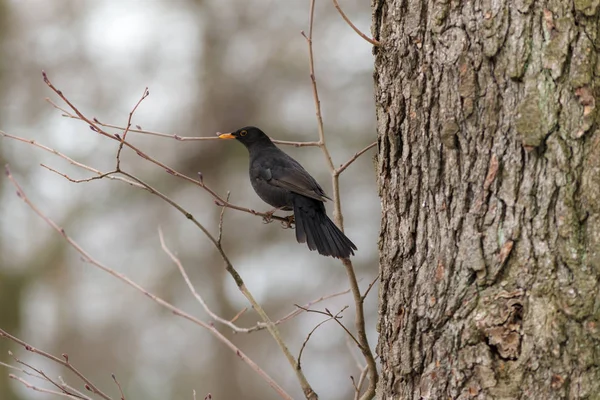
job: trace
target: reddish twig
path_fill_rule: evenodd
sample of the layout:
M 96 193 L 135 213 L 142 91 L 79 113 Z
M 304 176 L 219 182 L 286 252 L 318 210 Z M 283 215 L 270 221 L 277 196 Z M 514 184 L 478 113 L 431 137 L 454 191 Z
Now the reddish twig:
M 300 308 L 309 313 L 313 313 L 320 314 L 327 316 L 334 319 L 343 329 L 354 342 L 360 347 L 361 345 L 360 343 L 352 333 L 348 330 L 344 324 L 340 321 L 338 320 L 342 317 L 337 317 L 333 318 L 334 316 L 326 307 L 325 310 L 326 311 L 314 310 L 302 307 L 298 305 L 295 306 L 299 308 Z M 349 307 L 347 306 L 346 305 L 342 311 Z
M 32 346 L 20 339 L 11 335 L 0 327 L 0 337 L 4 337 L 9 339 L 25 348 L 26 350 L 44 357 L 65 367 L 71 371 L 80 379 L 84 382 L 88 390 L 106 400 L 112 400 L 111 398 L 98 388 L 85 376 L 76 368 L 71 364 L 67 355 L 63 354 L 63 359 L 57 357 L 51 354 L 47 353 Z M 8 178 L 17 189 L 18 196 L 30 205 L 29 201 L 9 172 Z M 43 376 L 45 375 L 36 370 L 39 373 Z
M 350 20 L 345 14 L 342 10 L 337 0 L 332 0 L 335 7 L 346 23 L 360 36 L 365 40 L 371 44 L 378 47 L 381 46 L 381 43 L 374 39 L 370 38 L 359 30 Z
M 256 301 L 245 285 L 241 277 L 226 256 L 221 246 L 211 234 L 199 224 L 197 224 L 216 247 L 225 262 L 226 271 L 231 275 L 239 289 L 250 303 L 261 318 L 266 323 L 266 328 L 274 339 L 290 364 L 294 369 L 299 382 L 307 399 L 317 399 L 318 397 L 306 379 L 303 372 L 297 368 L 297 362 L 287 347 L 280 334 L 277 327 L 270 319 L 264 310 Z M 176 171 L 157 160 L 152 158 L 130 143 L 120 138 L 120 135 L 112 135 L 106 132 L 94 121 L 92 121 L 80 112 L 64 95 L 64 94 L 53 85 L 43 70 L 43 78 L 48 87 L 52 89 L 73 111 L 82 120 L 89 124 L 90 128 L 94 131 L 104 136 L 118 141 L 136 152 L 141 157 L 163 168 L 170 174 L 182 178 L 199 186 L 213 195 L 216 204 L 222 206 L 226 205 L 231 208 L 247 210 L 249 213 L 260 214 L 252 210 L 232 206 L 204 184 L 202 180 L 198 181 Z M 123 175 L 125 175 L 150 189 L 150 187 L 137 178 L 120 170 Z M 181 207 L 177 205 L 178 208 L 181 212 Z M 167 197 L 162 195 L 163 200 Z M 282 220 L 287 222 L 287 218 Z M 177 203 L 170 203 L 174 205 Z
M 379 278 L 380 276 L 380 274 L 379 273 L 371 283 L 370 283 L 365 292 L 362 296 L 363 301 L 365 300 L 368 294 Z
M 355 393 L 354 400 L 359 400 L 360 398 L 360 393 L 368 372 L 368 366 L 365 366 L 361 371 L 358 382 L 356 383 L 355 384 L 354 379 L 351 375 L 351 377 L 355 391 Z
M 298 359 L 298 368 L 300 368 L 301 362 L 301 358 L 304 350 L 313 333 L 322 325 L 331 320 L 337 320 L 340 314 L 348 308 L 348 306 L 346 306 L 340 310 L 336 315 L 332 315 L 326 319 L 317 324 L 309 333 L 303 343 L 299 352 Z M 308 310 L 311 311 L 313 310 Z
M 222 207 L 219 218 L 218 233 L 217 241 L 219 245 L 221 245 L 223 229 L 224 215 L 226 208 L 227 207 Z M 227 192 L 226 201 L 228 202 L 230 197 L 230 193 L 229 191 Z
M 50 394 L 76 400 L 81 400 L 80 398 L 66 393 L 48 389 L 38 387 L 30 383 L 24 379 L 17 376 L 13 374 L 9 374 L 9 378 L 18 381 L 26 387 L 37 392 Z
M 157 296 L 151 293 L 135 282 L 126 276 L 106 266 L 95 259 L 75 242 L 71 237 L 66 234 L 65 230 L 58 225 L 39 210 L 27 197 L 18 183 L 14 178 L 7 166 L 6 173 L 8 178 L 15 187 L 18 195 L 30 208 L 34 212 L 63 237 L 65 241 L 81 255 L 83 260 L 97 267 L 139 291 L 160 305 L 170 310 L 175 314 L 196 324 L 206 329 L 228 347 L 257 373 L 284 399 L 291 399 L 291 397 L 264 371 L 251 359 L 221 333 L 211 324 L 206 323 L 176 307 Z M 87 383 L 92 384 L 89 381 L 69 364 L 51 355 L 42 352 L 48 358 L 68 367 Z M 4 331 L 0 329 L 0 335 L 10 337 Z M 106 400 L 111 400 L 106 395 L 102 396 Z M 18 339 L 14 338 L 19 343 L 26 344 Z
M 205 302 L 201 296 L 196 290 L 188 276 L 181 262 L 170 250 L 167 246 L 165 242 L 163 234 L 160 227 L 158 231 L 160 243 L 163 250 L 177 267 L 182 276 L 183 277 L 188 288 L 192 294 L 204 309 L 209 316 L 216 321 L 236 331 L 241 329 L 231 322 L 219 316 L 212 311 Z
M 40 148 L 61 158 L 73 165 L 96 174 L 97 176 L 101 176 L 113 180 L 120 180 L 132 185 L 136 186 L 137 184 L 121 177 L 109 175 L 112 173 L 104 173 L 87 165 L 81 163 L 74 160 L 62 153 L 57 151 L 34 140 L 27 139 L 0 131 L 0 136 L 25 143 Z M 93 180 L 95 178 L 89 178 L 86 180 L 75 180 L 41 163 L 41 166 L 51 171 L 60 175 L 73 182 L 85 182 L 89 180 Z
M 367 151 L 375 146 L 376 146 L 377 142 L 374 142 L 367 146 L 363 149 L 358 152 L 351 158 L 345 163 L 343 164 L 332 173 L 337 176 L 338 176 L 347 168 L 358 158 Z
M 103 136 L 116 141 L 136 152 L 137 155 L 162 168 L 168 173 L 198 186 L 209 193 L 215 200 L 215 204 L 222 207 L 226 207 L 251 214 L 278 220 L 287 224 L 288 219 L 283 217 L 273 216 L 250 209 L 232 204 L 225 200 L 209 187 L 204 184 L 203 180 L 197 180 L 180 173 L 172 168 L 153 158 L 148 155 L 140 149 L 123 139 L 118 135 L 114 135 L 107 132 L 102 129 L 96 120 L 92 120 L 87 117 L 73 104 L 67 99 L 65 95 L 52 84 L 45 72 L 43 72 L 43 78 L 48 87 L 56 93 L 73 111 L 80 119 L 88 124 L 91 130 Z M 130 177 L 132 175 L 125 174 L 121 171 L 119 172 Z
M 119 390 L 121 398 L 120 396 L 120 398 L 121 400 L 125 400 L 125 397 L 121 386 L 115 375 L 116 374 L 111 374 L 111 376 L 113 380 L 117 386 Z
M 181 141 L 206 141 L 219 140 L 218 136 L 182 136 L 175 134 L 169 134 L 161 132 L 146 130 L 140 128 L 142 127 L 138 127 L 135 129 L 128 129 L 128 132 L 142 134 Z M 271 138 L 272 142 L 277 144 L 298 147 L 319 147 L 319 141 L 288 141 Z M 45 100 L 55 108 L 62 112 L 62 116 L 68 118 L 82 120 L 82 118 L 69 112 L 55 103 L 51 99 L 47 98 Z M 125 131 L 127 128 L 113 124 L 100 122 L 97 118 L 93 118 L 95 123 L 100 126 Z
M 333 219 L 337 226 L 343 231 L 343 217 L 339 189 L 339 175 L 349 165 L 368 149 L 363 149 L 348 162 L 340 167 L 341 171 L 336 170 L 326 144 L 325 139 L 321 109 L 315 74 L 313 51 L 313 31 L 315 0 L 310 0 L 309 23 L 309 32 L 308 37 L 303 31 L 302 34 L 308 43 L 310 75 L 313 89 L 313 96 L 315 105 L 319 136 L 320 146 L 322 150 L 329 167 L 332 179 L 333 200 L 334 206 Z M 369 385 L 367 390 L 361 399 L 364 400 L 369 400 L 374 397 L 378 379 L 378 373 L 375 361 L 366 334 L 364 312 L 364 300 L 359 288 L 352 262 L 350 259 L 342 259 L 350 284 L 355 304 L 356 311 L 355 322 L 358 338 L 357 343 L 366 361 L 368 370 L 369 381 Z
M 116 156 L 116 166 L 115 170 L 120 172 L 120 155 L 127 135 L 131 126 L 131 121 L 134 114 L 137 109 L 143 100 L 149 96 L 148 86 L 144 90 L 143 94 L 129 114 L 127 125 L 123 133 L 118 149 Z
M 82 400 L 90 400 L 89 397 L 76 390 L 70 391 L 71 388 L 67 385 L 62 385 L 56 382 L 46 374 L 40 369 L 36 368 L 29 364 L 19 359 L 15 356 L 9 350 L 9 355 L 18 363 L 36 372 L 40 377 L 54 386 L 60 390 L 65 394 L 69 395 Z M 86 383 L 86 389 L 91 390 Z

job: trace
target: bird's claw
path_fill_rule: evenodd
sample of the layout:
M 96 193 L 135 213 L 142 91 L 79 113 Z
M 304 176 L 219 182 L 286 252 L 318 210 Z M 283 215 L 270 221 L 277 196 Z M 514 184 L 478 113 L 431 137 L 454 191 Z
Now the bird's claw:
M 272 210 L 264 213 L 262 220 L 263 218 L 263 223 L 267 224 L 273 222 L 273 215 L 277 210 L 278 209 L 274 209 Z
M 279 208 L 275 208 L 271 210 L 264 213 L 263 218 L 263 223 L 267 224 L 272 222 L 273 220 L 273 216 L 275 212 L 280 210 L 284 208 L 280 207 Z
M 286 229 L 290 229 L 294 227 L 295 223 L 295 218 L 293 214 L 287 216 L 285 221 L 281 221 L 281 223 L 285 230 Z

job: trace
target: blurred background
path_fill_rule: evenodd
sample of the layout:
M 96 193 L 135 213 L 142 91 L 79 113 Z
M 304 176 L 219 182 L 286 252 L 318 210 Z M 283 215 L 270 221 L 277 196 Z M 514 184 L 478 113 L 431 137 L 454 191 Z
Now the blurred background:
M 88 116 L 122 126 L 147 85 L 151 93 L 136 112 L 132 123 L 146 129 L 185 136 L 208 136 L 254 124 L 278 139 L 301 141 L 318 140 L 306 42 L 299 32 L 308 29 L 309 0 L 243 0 L 0 0 L 0 130 L 39 142 L 105 172 L 114 168 L 116 144 L 94 133 L 83 122 L 63 117 L 43 99 L 58 100 L 42 81 L 41 70 Z M 72 362 L 106 392 L 118 399 L 118 391 L 109 374 L 115 373 L 129 399 L 191 399 L 194 388 L 201 399 L 210 392 L 213 399 L 274 399 L 278 396 L 244 363 L 206 331 L 166 311 L 140 293 L 87 263 L 17 197 L 14 189 L 2 173 L 0 180 L 0 327 L 53 354 L 68 353 Z M 92 175 L 47 152 L 24 143 L 0 137 L 0 163 L 8 163 L 29 197 L 94 257 L 181 308 L 207 321 L 208 317 L 189 292 L 175 266 L 160 247 L 157 230 L 160 225 L 170 249 L 180 257 L 196 287 L 215 312 L 230 319 L 247 305 L 211 244 L 196 227 L 161 199 L 119 181 L 101 180 L 75 184 L 39 166 L 42 162 L 76 179 Z M 341 262 L 321 256 L 296 243 L 293 231 L 248 214 L 230 210 L 225 213 L 224 248 L 249 288 L 274 320 L 283 316 L 300 304 L 349 288 Z M 327 139 L 336 166 L 375 140 L 371 47 L 346 25 L 329 0 L 317 1 L 314 30 L 315 63 Z M 247 151 L 238 143 L 227 141 L 180 141 L 131 133 L 127 138 L 151 155 L 191 177 L 201 170 L 205 182 L 224 196 L 229 189 L 233 203 L 264 211 L 270 209 L 254 194 L 247 176 Z M 363 292 L 378 273 L 377 242 L 380 210 L 372 159 L 373 151 L 369 151 L 342 174 L 340 181 L 346 233 L 360 248 L 354 260 Z M 329 321 L 312 336 L 301 361 L 308 380 L 323 399 L 348 399 L 354 394 L 349 376 L 360 376 L 341 327 Z M 124 150 L 122 167 L 170 196 L 216 234 L 220 209 L 205 192 Z M 228 328 L 218 327 L 296 398 L 303 397 L 293 372 L 267 331 L 233 335 Z M 284 148 L 302 163 L 331 195 L 331 185 L 327 165 L 319 148 Z M 0 362 L 16 364 L 7 354 L 8 350 L 54 377 L 60 375 L 80 389 L 82 384 L 66 371 L 1 339 Z M 305 336 L 324 316 L 304 313 L 279 327 L 292 352 L 297 355 Z M 0 400 L 48 399 L 8 378 L 10 370 L 0 365 Z M 369 1 L 340 0 L 344 11 L 362 31 L 369 32 L 371 17 Z M 347 294 L 314 306 L 336 312 L 350 304 L 342 321 L 354 332 L 352 295 Z M 365 304 L 371 346 L 376 346 L 376 286 Z M 237 323 L 252 326 L 259 317 L 250 310 Z

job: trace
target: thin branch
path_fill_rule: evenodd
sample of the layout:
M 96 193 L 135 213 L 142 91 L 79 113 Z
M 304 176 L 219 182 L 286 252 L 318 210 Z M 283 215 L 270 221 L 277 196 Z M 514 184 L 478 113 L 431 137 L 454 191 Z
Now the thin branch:
M 72 178 L 67 175 L 56 170 L 42 163 L 40 166 L 46 169 L 63 177 L 71 182 L 76 183 L 82 183 L 89 182 L 107 177 L 111 177 L 114 174 L 119 172 L 117 170 L 104 173 L 100 173 L 99 175 L 93 176 L 89 178 L 80 179 L 76 179 Z M 121 178 L 123 180 L 131 184 L 135 185 L 135 183 L 125 180 Z
M 123 133 L 118 149 L 116 156 L 116 165 L 115 169 L 120 172 L 120 155 L 128 132 L 131 126 L 131 121 L 134 114 L 138 107 L 144 99 L 148 97 L 149 95 L 148 87 L 146 87 L 141 97 L 136 104 L 132 110 L 129 114 L 127 125 Z
M 195 225 L 200 229 L 215 246 L 217 245 L 216 240 L 206 227 L 199 222 L 194 216 L 174 201 L 167 196 L 138 178 L 126 172 L 121 170 L 119 173 L 128 177 L 136 182 L 147 191 L 153 194 L 162 199 L 176 209 Z M 229 262 L 226 255 L 220 249 L 221 256 L 227 262 Z M 218 245 L 216 249 L 219 249 Z
M 212 235 L 199 224 L 206 236 L 213 242 L 225 262 L 226 271 L 231 275 L 239 289 L 251 304 L 266 325 L 267 329 L 278 345 L 288 361 L 295 371 L 298 380 L 307 399 L 318 399 L 318 397 L 308 382 L 301 369 L 297 369 L 297 362 L 285 344 L 276 326 L 270 319 L 264 310 L 254 298 L 245 285 L 241 277 L 228 259 L 220 245 Z M 225 205 L 229 203 L 224 200 L 202 182 L 188 177 L 176 171 L 157 160 L 152 158 L 131 144 L 120 138 L 120 135 L 111 135 L 104 131 L 94 122 L 81 113 L 51 82 L 43 70 L 43 78 L 48 87 L 52 89 L 73 111 L 77 115 L 90 126 L 92 130 L 104 136 L 118 141 L 136 152 L 141 157 L 163 168 L 169 173 L 196 184 L 212 194 L 218 205 Z M 138 179 L 129 174 L 123 174 L 139 183 L 143 183 Z M 249 212 L 259 214 L 251 210 L 246 209 Z M 232 208 L 245 209 L 237 207 L 227 206 Z
M 284 322 L 292 318 L 305 311 L 314 305 L 328 299 L 346 294 L 350 292 L 350 289 L 346 289 L 346 290 L 321 297 L 310 302 L 300 307 L 296 305 L 296 309 L 277 321 L 277 323 Z
M 88 390 L 106 400 L 112 400 L 111 398 L 95 386 L 92 382 L 70 363 L 67 354 L 63 355 L 64 360 L 36 348 L 16 337 L 11 335 L 7 332 L 0 328 L 0 337 L 4 337 L 9 339 L 25 348 L 26 350 L 39 355 L 51 360 L 67 368 L 80 378 L 85 383 Z M 17 192 L 22 199 L 27 202 L 29 201 L 24 195 L 22 191 L 18 185 L 15 185 Z M 14 184 L 16 183 L 10 174 L 8 174 L 8 179 Z M 45 375 L 36 370 L 36 372 L 45 377 Z
M 112 180 L 120 180 L 136 187 L 137 184 L 121 177 L 109 175 L 91 167 L 74 160 L 62 153 L 57 151 L 34 140 L 27 139 L 0 131 L 0 136 L 22 142 L 37 147 L 55 155 L 69 162 L 70 164 L 94 173 L 98 176 L 105 177 Z M 45 168 L 64 177 L 69 180 L 74 182 L 77 181 L 43 164 L 40 165 Z
M 355 393 L 354 400 L 359 400 L 360 398 L 360 393 L 365 380 L 368 373 L 368 366 L 365 366 L 361 371 L 361 373 L 357 384 L 354 384 L 355 389 Z
M 7 166 L 6 173 L 8 178 L 17 190 L 18 196 L 41 218 L 55 230 L 82 256 L 83 260 L 95 266 L 122 281 L 145 295 L 160 305 L 170 310 L 176 315 L 180 316 L 210 331 L 214 336 L 228 347 L 257 373 L 284 399 L 292 399 L 274 380 L 251 359 L 221 333 L 211 324 L 206 323 L 172 305 L 161 298 L 151 293 L 135 282 L 126 276 L 106 266 L 95 259 L 75 242 L 71 237 L 67 235 L 64 229 L 59 226 L 52 220 L 43 214 L 28 198 L 12 175 Z M 76 370 L 69 364 L 47 353 L 40 352 L 39 354 L 43 355 L 61 364 L 66 366 L 77 374 L 80 378 L 89 383 L 87 379 Z M 4 331 L 0 329 L 0 336 L 11 338 L 21 344 L 26 345 L 20 340 L 9 335 Z M 27 345 L 30 349 L 34 349 L 31 346 Z M 108 396 L 103 398 L 109 400 Z
M 240 328 L 234 324 L 232 322 L 220 317 L 211 310 L 197 291 L 189 278 L 179 258 L 175 256 L 167 246 L 164 239 L 164 236 L 161 229 L 159 227 L 158 231 L 160 243 L 163 250 L 177 267 L 180 273 L 184 279 L 186 284 L 188 288 L 192 294 L 204 309 L 207 314 L 213 319 L 218 322 L 236 331 L 240 331 Z
M 360 36 L 365 40 L 371 44 L 378 47 L 381 46 L 381 43 L 374 39 L 369 38 L 369 37 L 360 31 L 350 20 L 345 14 L 342 10 L 337 0 L 332 0 L 335 7 L 338 11 L 339 13 L 348 25 Z
M 317 124 L 320 146 L 325 158 L 332 176 L 333 201 L 334 207 L 333 218 L 335 223 L 343 230 L 343 217 L 341 211 L 341 203 L 339 193 L 339 189 L 338 176 L 334 174 L 335 168 L 332 158 L 326 145 L 321 108 L 316 79 L 314 63 L 313 46 L 313 32 L 314 18 L 315 0 L 311 0 L 310 4 L 309 19 L 309 32 L 307 36 L 303 30 L 301 33 L 307 41 L 309 56 L 309 67 L 313 93 L 313 97 L 315 105 L 315 112 L 317 120 Z
M 26 387 L 32 390 L 42 393 L 52 394 L 58 396 L 76 400 L 81 400 L 81 399 L 72 395 L 48 389 L 43 388 L 36 386 L 21 378 L 13 374 L 9 374 L 9 378 L 17 381 L 21 383 Z
M 43 78 L 48 87 L 56 93 L 73 111 L 80 119 L 88 124 L 91 130 L 112 140 L 114 140 L 136 152 L 137 155 L 160 167 L 170 174 L 194 184 L 208 192 L 215 200 L 215 204 L 222 207 L 226 207 L 249 213 L 254 215 L 258 215 L 264 218 L 275 219 L 285 223 L 289 222 L 287 218 L 274 216 L 243 207 L 237 206 L 228 202 L 220 196 L 213 190 L 204 184 L 203 180 L 197 180 L 189 177 L 179 172 L 159 161 L 151 157 L 135 146 L 124 140 L 118 135 L 105 132 L 96 121 L 91 120 L 87 117 L 74 105 L 67 99 L 65 95 L 52 84 L 45 72 L 43 72 Z
M 362 296 L 362 297 L 363 302 L 366 298 L 368 294 L 379 278 L 380 276 L 380 274 L 378 274 L 375 278 L 369 285 L 367 289 L 363 295 Z
M 354 342 L 360 347 L 361 346 L 359 342 L 356 338 L 346 327 L 340 320 L 338 319 L 342 317 L 338 317 L 333 319 L 337 322 Z M 329 317 L 332 318 L 334 317 L 332 313 L 326 308 L 325 311 L 315 310 L 311 309 L 303 308 L 305 312 L 312 313 L 321 314 Z M 303 307 L 296 305 L 296 307 L 301 308 Z M 349 307 L 347 306 L 342 310 L 344 310 Z
M 348 276 L 356 306 L 356 311 L 355 324 L 357 332 L 359 347 L 367 364 L 369 380 L 369 385 L 366 392 L 361 399 L 365 400 L 373 398 L 375 394 L 376 386 L 378 379 L 377 367 L 370 347 L 366 333 L 364 311 L 364 299 L 361 294 L 352 263 L 351 259 L 342 259 L 342 262 L 346 270 Z
M 245 307 L 235 315 L 229 322 L 233 323 L 243 315 L 248 309 L 249 308 Z M 275 323 L 277 324 L 277 320 Z
M 119 390 L 121 398 L 120 396 L 120 398 L 121 400 L 125 400 L 125 397 L 121 386 L 115 375 L 116 374 L 111 374 L 111 376 L 113 380 L 117 386 Z
M 200 225 L 198 221 L 191 214 L 165 195 L 143 182 L 139 183 L 120 176 L 111 175 L 117 171 L 105 173 L 73 160 L 67 156 L 51 148 L 41 144 L 35 141 L 12 135 L 0 131 L 0 135 L 12 139 L 33 145 L 58 156 L 66 160 L 76 166 L 95 173 L 95 177 L 84 179 L 75 179 L 42 163 L 41 166 L 59 175 L 72 182 L 76 183 L 87 182 L 99 178 L 106 178 L 125 182 L 132 186 L 138 187 L 158 196 L 174 207 L 195 224 Z M 249 333 L 267 328 L 265 324 L 261 322 L 252 327 L 246 328 L 235 327 L 234 333 Z M 306 304 L 304 307 L 309 307 L 322 301 L 348 293 L 350 289 L 344 291 L 321 297 Z M 304 311 L 296 308 L 290 313 L 273 323 L 277 325 L 286 322 Z M 51 104 L 65 112 L 65 111 L 50 101 Z M 221 213 L 222 214 L 226 208 L 231 208 L 223 206 Z M 120 174 L 130 175 L 122 170 Z M 235 318 L 228 322 L 235 322 Z M 237 315 L 238 318 L 244 310 Z M 137 178 L 133 177 L 133 179 L 140 180 Z
M 340 314 L 348 308 L 348 306 L 346 306 L 340 310 L 336 315 L 333 315 L 322 321 L 315 326 L 309 333 L 303 343 L 299 352 L 298 359 L 298 368 L 302 367 L 301 366 L 301 358 L 304 350 L 313 333 L 321 326 L 327 322 L 331 320 L 336 319 L 338 318 Z
M 4 367 L 18 371 L 30 376 L 43 380 L 46 380 L 43 376 L 35 374 L 32 373 L 22 368 L 16 367 L 14 366 L 0 361 L 0 366 L 4 366 Z M 9 353 L 10 354 L 11 354 L 10 350 Z
M 287 346 L 283 341 L 277 327 L 270 319 L 262 307 L 260 307 L 252 295 L 248 290 L 243 282 L 242 282 L 239 288 L 249 301 L 266 324 L 266 328 L 271 334 L 288 360 L 288 362 L 294 367 L 298 379 L 301 385 L 305 397 L 309 400 L 317 400 L 318 396 L 309 384 L 296 360 L 287 347 Z
M 81 394 L 77 391 L 70 392 L 67 388 L 60 384 L 56 382 L 40 369 L 36 368 L 29 364 L 21 360 L 15 356 L 9 350 L 9 355 L 18 363 L 34 371 L 42 377 L 46 381 L 53 385 L 64 393 L 73 396 L 82 400 L 88 400 L 89 398 L 88 396 Z M 91 390 L 87 384 L 85 389 Z M 68 357 L 62 356 L 68 361 Z
M 219 245 L 221 245 L 223 229 L 224 215 L 226 208 L 227 207 L 222 207 L 220 214 L 219 220 L 217 241 Z M 230 197 L 230 193 L 229 191 L 227 192 L 226 201 L 228 202 Z
M 355 155 L 333 172 L 335 173 L 333 174 L 339 176 L 342 172 L 364 153 L 375 146 L 376 146 L 377 142 L 374 142 L 369 145 L 355 154 Z
M 308 43 L 310 75 L 313 89 L 313 95 L 315 106 L 318 127 L 320 146 L 322 150 L 329 167 L 332 179 L 333 201 L 334 210 L 333 215 L 333 219 L 337 226 L 343 231 L 343 217 L 339 189 L 339 174 L 345 170 L 360 154 L 356 155 L 355 158 L 340 167 L 341 171 L 336 170 L 326 144 L 325 139 L 321 109 L 315 74 L 313 51 L 313 33 L 315 0 L 310 0 L 309 23 L 309 32 L 308 37 L 303 31 L 302 34 Z M 366 334 L 364 312 L 364 300 L 361 294 L 351 259 L 341 259 L 345 268 L 353 295 L 356 309 L 355 320 L 355 324 L 358 338 L 357 343 L 367 363 L 369 380 L 369 385 L 361 400 L 371 400 L 375 395 L 378 378 L 378 373 L 375 361 Z M 369 149 L 363 150 L 361 154 Z
M 128 129 L 128 132 L 142 134 L 181 141 L 206 141 L 221 140 L 216 136 L 182 136 L 175 134 L 170 134 L 154 131 L 146 130 L 139 128 L 133 129 Z M 317 147 L 321 144 L 317 141 L 288 141 L 271 138 L 272 142 L 277 144 L 298 147 Z M 67 118 L 81 120 L 83 119 L 77 115 L 72 114 L 63 108 L 59 106 L 47 97 L 45 100 L 55 108 L 62 112 L 62 116 Z M 97 118 L 93 118 L 94 122 L 100 126 L 125 131 L 127 128 L 113 124 L 100 122 Z
M 58 375 L 58 378 L 61 383 L 61 387 L 63 390 L 67 390 L 77 394 L 78 395 L 87 400 L 92 400 L 92 398 L 86 395 L 80 391 L 66 383 L 62 377 Z

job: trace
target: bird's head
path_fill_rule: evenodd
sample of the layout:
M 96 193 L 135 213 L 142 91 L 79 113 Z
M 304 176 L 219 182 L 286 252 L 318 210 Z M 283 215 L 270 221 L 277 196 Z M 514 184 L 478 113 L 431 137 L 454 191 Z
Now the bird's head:
M 263 131 L 256 127 L 250 126 L 238 129 L 234 132 L 228 133 L 223 133 L 218 136 L 221 139 L 236 139 L 242 143 L 247 147 L 251 146 L 258 143 L 264 143 L 273 144 L 269 138 Z

